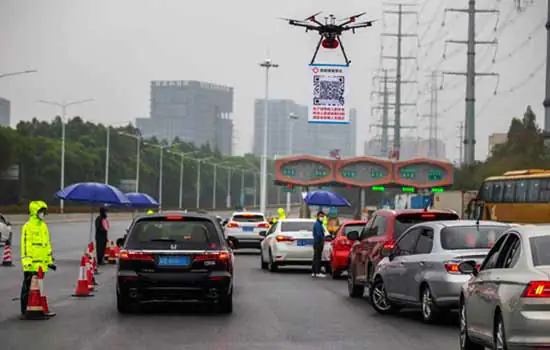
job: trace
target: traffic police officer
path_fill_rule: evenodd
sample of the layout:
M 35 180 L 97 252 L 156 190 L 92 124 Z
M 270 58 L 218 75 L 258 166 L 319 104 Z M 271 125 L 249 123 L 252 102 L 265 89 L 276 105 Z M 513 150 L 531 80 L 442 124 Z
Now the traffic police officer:
M 31 281 L 33 276 L 36 275 L 40 267 L 45 274 L 49 268 L 55 271 L 56 267 L 53 263 L 52 251 L 48 228 L 44 220 L 48 207 L 46 203 L 42 201 L 32 201 L 29 205 L 29 219 L 23 226 L 21 230 L 21 260 L 24 276 L 20 299 L 22 316 L 25 314 L 27 305 Z M 47 316 L 55 316 L 55 313 L 51 312 Z

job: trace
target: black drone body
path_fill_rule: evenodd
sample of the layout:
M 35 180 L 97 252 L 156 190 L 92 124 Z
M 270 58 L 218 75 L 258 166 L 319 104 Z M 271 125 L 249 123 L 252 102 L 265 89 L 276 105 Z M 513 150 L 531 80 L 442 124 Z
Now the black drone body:
M 350 17 L 342 21 L 337 21 L 334 15 L 332 14 L 325 18 L 325 22 L 324 24 L 316 18 L 320 13 L 315 14 L 303 20 L 285 19 L 291 25 L 305 28 L 306 32 L 310 31 L 318 31 L 320 38 L 310 64 L 314 64 L 321 45 L 326 49 L 336 49 L 340 47 L 347 65 L 351 63 L 347 56 L 340 36 L 346 31 L 352 31 L 352 33 L 361 28 L 371 27 L 374 21 L 356 22 L 357 18 L 362 16 L 366 13 L 364 12 Z

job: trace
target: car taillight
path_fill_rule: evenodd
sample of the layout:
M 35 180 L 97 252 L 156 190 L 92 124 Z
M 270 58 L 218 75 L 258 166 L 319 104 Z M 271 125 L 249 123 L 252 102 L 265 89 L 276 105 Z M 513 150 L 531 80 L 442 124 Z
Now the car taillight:
M 435 218 L 435 214 L 421 214 L 420 217 L 423 218 Z
M 293 242 L 295 239 L 289 236 L 281 235 L 277 235 L 276 237 L 276 241 L 279 242 Z
M 459 267 L 459 263 L 458 263 L 454 261 L 449 261 L 444 263 L 445 268 L 448 273 L 455 274 L 461 274 Z
M 386 241 L 383 245 L 383 249 L 389 250 L 394 249 L 395 245 L 395 242 L 391 240 L 390 241 Z
M 261 223 L 256 226 L 259 228 L 266 228 L 266 229 L 270 228 L 270 225 L 267 223 Z
M 144 253 L 139 251 L 131 251 L 121 250 L 119 254 L 119 259 L 121 260 L 125 260 L 130 261 L 128 260 L 139 261 L 149 261 L 153 262 L 155 260 L 154 259 L 153 255 Z
M 229 252 L 223 251 L 219 251 L 221 252 L 213 253 L 209 253 L 197 255 L 192 259 L 195 261 L 210 261 L 212 260 L 225 262 L 230 260 L 230 256 Z
M 227 224 L 227 228 L 236 228 L 241 226 L 237 223 L 235 222 L 231 222 Z
M 546 298 L 550 297 L 550 281 L 532 281 L 523 292 L 522 297 L 527 298 Z

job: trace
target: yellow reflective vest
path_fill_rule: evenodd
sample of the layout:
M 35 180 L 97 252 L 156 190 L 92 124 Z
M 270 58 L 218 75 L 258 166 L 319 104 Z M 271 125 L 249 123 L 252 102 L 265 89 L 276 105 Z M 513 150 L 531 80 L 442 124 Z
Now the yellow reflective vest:
M 24 272 L 37 272 L 40 266 L 44 272 L 48 272 L 48 265 L 53 264 L 51 244 L 47 224 L 42 220 L 38 218 L 38 211 L 43 208 L 47 209 L 47 205 L 42 201 L 34 201 L 29 204 L 30 219 L 23 225 L 21 232 L 21 262 Z

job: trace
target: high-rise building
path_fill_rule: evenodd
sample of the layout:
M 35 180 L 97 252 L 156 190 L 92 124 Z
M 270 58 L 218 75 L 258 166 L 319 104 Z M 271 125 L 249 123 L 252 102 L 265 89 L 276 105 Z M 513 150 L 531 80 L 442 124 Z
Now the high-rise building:
M 490 135 L 489 134 L 488 143 L 489 149 L 489 154 L 492 154 L 493 151 L 495 146 L 502 144 L 506 142 L 508 137 L 507 133 L 494 133 Z
M 351 108 L 350 113 L 351 123 L 342 125 L 312 124 L 308 124 L 308 107 L 300 105 L 289 99 L 274 99 L 268 101 L 268 157 L 287 156 L 291 150 L 293 154 L 304 154 L 328 157 L 331 151 L 336 149 L 340 150 L 340 157 L 356 156 L 356 110 Z M 264 106 L 265 100 L 258 98 L 255 102 L 254 115 L 254 129 L 253 154 L 261 156 L 263 152 L 264 114 Z M 290 119 L 291 114 L 295 115 L 298 119 Z
M 150 118 L 136 118 L 136 125 L 145 137 L 154 137 L 171 141 L 177 138 L 183 141 L 192 143 L 198 146 L 208 144 L 214 149 L 218 149 L 223 155 L 231 155 L 233 147 L 233 122 L 230 115 L 233 111 L 233 88 L 219 85 L 196 81 L 151 81 Z
M 0 98 L 0 126 L 9 127 L 11 122 L 10 117 L 10 101 L 6 99 L 2 98 Z
M 406 160 L 416 158 L 435 158 L 430 156 L 430 141 L 431 140 L 413 137 L 402 137 L 401 141 L 400 160 Z M 389 154 L 384 155 L 381 151 L 381 140 L 378 138 L 374 138 L 366 141 L 364 144 L 364 154 L 367 156 L 379 157 L 384 158 L 388 158 Z M 441 140 L 437 140 L 435 146 L 435 154 L 437 155 L 436 159 L 444 160 L 447 159 L 446 154 L 446 144 Z

